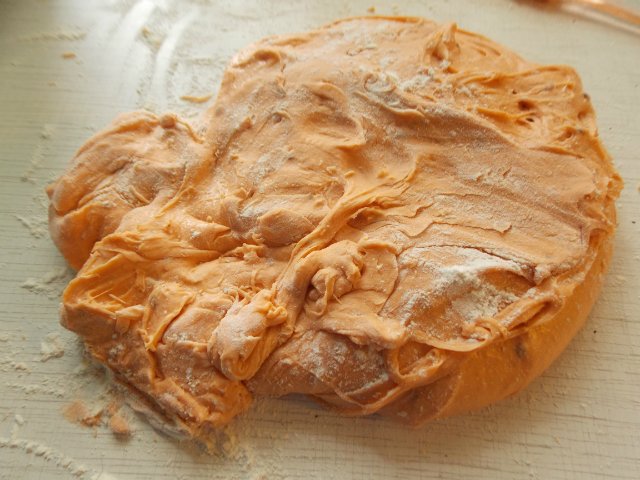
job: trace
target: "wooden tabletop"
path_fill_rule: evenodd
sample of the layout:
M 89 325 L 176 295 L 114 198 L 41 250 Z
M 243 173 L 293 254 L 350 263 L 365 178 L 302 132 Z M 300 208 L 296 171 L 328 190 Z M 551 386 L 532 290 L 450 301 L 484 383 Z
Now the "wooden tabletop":
M 0 450 L 0 479 L 98 478 L 103 479 L 178 478 L 425 479 L 438 478 L 521 479 L 640 479 L 640 35 L 580 14 L 554 11 L 511 0 L 427 2 L 422 1 L 241 1 L 6 0 L 0 3 Z M 565 63 L 576 67 L 596 108 L 601 135 L 627 185 L 618 203 L 619 219 L 615 257 L 600 299 L 586 325 L 559 360 L 524 392 L 479 413 L 434 422 L 416 431 L 379 418 L 350 419 L 337 416 L 304 399 L 264 400 L 220 435 L 220 454 L 213 457 L 158 433 L 145 421 L 128 412 L 135 433 L 128 439 L 117 439 L 106 426 L 85 427 L 67 421 L 61 411 L 79 399 L 94 413 L 114 398 L 104 374 L 87 363 L 74 336 L 58 326 L 59 294 L 72 275 L 47 236 L 45 185 L 62 172 L 77 147 L 120 112 L 144 107 L 159 113 L 170 110 L 192 119 L 210 104 L 226 62 L 237 49 L 267 34 L 301 31 L 344 16 L 367 15 L 371 6 L 380 14 L 406 14 L 459 23 L 460 27 L 487 35 L 538 63 Z M 640 1 L 626 1 L 627 5 L 640 9 Z

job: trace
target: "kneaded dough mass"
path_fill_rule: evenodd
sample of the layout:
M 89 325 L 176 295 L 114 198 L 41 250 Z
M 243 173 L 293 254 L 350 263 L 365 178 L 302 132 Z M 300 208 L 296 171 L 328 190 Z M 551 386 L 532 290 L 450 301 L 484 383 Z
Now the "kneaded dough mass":
M 90 353 L 170 421 L 201 440 L 250 406 L 253 395 L 307 394 L 345 414 L 361 415 L 379 412 L 413 424 L 483 406 L 520 390 L 551 363 L 581 326 L 595 300 L 610 258 L 620 180 L 597 136 L 593 110 L 576 73 L 567 66 L 537 66 L 481 36 L 421 19 L 372 17 L 342 20 L 306 34 L 266 38 L 240 52 L 227 67 L 216 102 L 193 127 L 170 113 L 159 117 L 142 111 L 124 115 L 81 147 L 68 171 L 49 187 L 51 236 L 78 275 L 63 293 L 62 324 L 82 337 Z

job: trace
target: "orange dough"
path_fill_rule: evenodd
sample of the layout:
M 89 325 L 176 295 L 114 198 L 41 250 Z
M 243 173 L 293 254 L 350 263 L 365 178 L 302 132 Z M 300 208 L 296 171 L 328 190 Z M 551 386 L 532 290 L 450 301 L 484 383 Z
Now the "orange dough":
M 227 67 L 216 102 L 193 127 L 174 116 L 137 112 L 124 115 L 81 147 L 68 171 L 49 188 L 51 235 L 78 275 L 63 293 L 62 324 L 82 337 L 91 354 L 176 426 L 201 440 L 249 407 L 254 395 L 308 394 L 343 413 L 355 415 L 382 413 L 412 424 L 480 407 L 520 390 L 549 365 L 584 322 L 597 295 L 610 258 L 616 221 L 614 201 L 623 186 L 598 138 L 592 107 L 575 72 L 567 66 L 538 66 L 481 36 L 421 19 L 369 17 L 344 20 L 302 35 L 269 37 L 240 52 Z

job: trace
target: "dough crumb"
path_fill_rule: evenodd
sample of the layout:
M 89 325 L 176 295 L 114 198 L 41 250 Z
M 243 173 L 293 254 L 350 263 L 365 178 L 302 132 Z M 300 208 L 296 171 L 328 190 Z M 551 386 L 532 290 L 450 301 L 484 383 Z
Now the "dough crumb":
M 173 114 L 165 114 L 160 118 L 160 122 L 159 122 L 162 127 L 162 128 L 167 129 L 174 128 L 177 122 L 176 116 Z
M 212 98 L 212 94 L 208 94 L 208 95 L 199 96 L 189 95 L 182 95 L 180 98 L 185 101 L 187 101 L 193 103 L 204 103 L 211 99 Z
M 109 420 L 109 427 L 114 435 L 118 437 L 129 437 L 132 432 L 130 425 L 128 421 L 122 413 L 118 410 Z
M 16 390 L 21 391 L 28 395 L 37 394 L 41 394 L 50 395 L 61 398 L 65 397 L 65 392 L 61 389 L 60 389 L 42 384 L 27 384 L 9 383 L 4 384 L 10 388 Z
M 84 402 L 77 400 L 63 408 L 63 416 L 70 422 L 90 427 L 94 427 L 101 424 L 104 410 L 101 408 L 95 412 L 91 412 Z
M 62 58 L 65 59 L 73 59 L 77 57 L 76 53 L 69 51 L 62 53 Z

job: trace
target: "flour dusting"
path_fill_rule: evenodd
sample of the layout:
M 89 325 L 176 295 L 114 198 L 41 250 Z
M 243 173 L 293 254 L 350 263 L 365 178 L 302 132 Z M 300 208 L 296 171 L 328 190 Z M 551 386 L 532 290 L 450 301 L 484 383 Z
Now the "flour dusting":
M 16 438 L 13 435 L 11 438 L 5 437 L 0 437 L 0 449 L 5 448 L 21 450 L 26 454 L 41 458 L 50 463 L 67 471 L 72 475 L 77 478 L 89 480 L 96 480 L 100 478 L 105 478 L 102 473 L 94 471 L 79 463 L 71 457 L 66 455 L 54 448 L 42 443 L 25 439 Z
M 58 358 L 62 357 L 65 352 L 64 346 L 61 339 L 59 334 L 55 332 L 51 332 L 42 341 L 40 347 L 40 355 L 41 353 L 40 361 L 45 362 L 51 359 Z
M 432 305 L 438 302 L 445 296 L 453 299 L 450 307 L 464 322 L 471 323 L 482 318 L 492 317 L 499 313 L 505 306 L 518 300 L 518 296 L 510 292 L 500 290 L 482 276 L 491 271 L 504 271 L 522 274 L 522 267 L 513 261 L 504 259 L 472 248 L 450 247 L 414 247 L 404 252 L 399 258 L 399 266 L 407 272 L 417 269 L 427 273 L 431 279 L 424 289 L 407 291 L 404 295 L 402 304 L 398 312 L 401 321 L 407 322 L 416 315 L 424 315 Z M 453 257 L 448 263 L 439 256 L 434 256 L 434 250 Z
M 34 238 L 45 238 L 48 234 L 48 226 L 46 217 L 42 215 L 33 216 L 15 215 L 15 217 L 22 226 L 25 227 Z
M 87 34 L 85 31 L 77 29 L 60 29 L 62 30 L 47 32 L 43 32 L 19 37 L 20 41 L 32 42 L 41 41 L 76 41 L 84 39 Z
M 38 278 L 29 277 L 19 286 L 35 294 L 43 295 L 51 299 L 55 299 L 59 298 L 66 285 L 73 277 L 73 273 L 68 267 L 55 267 Z

